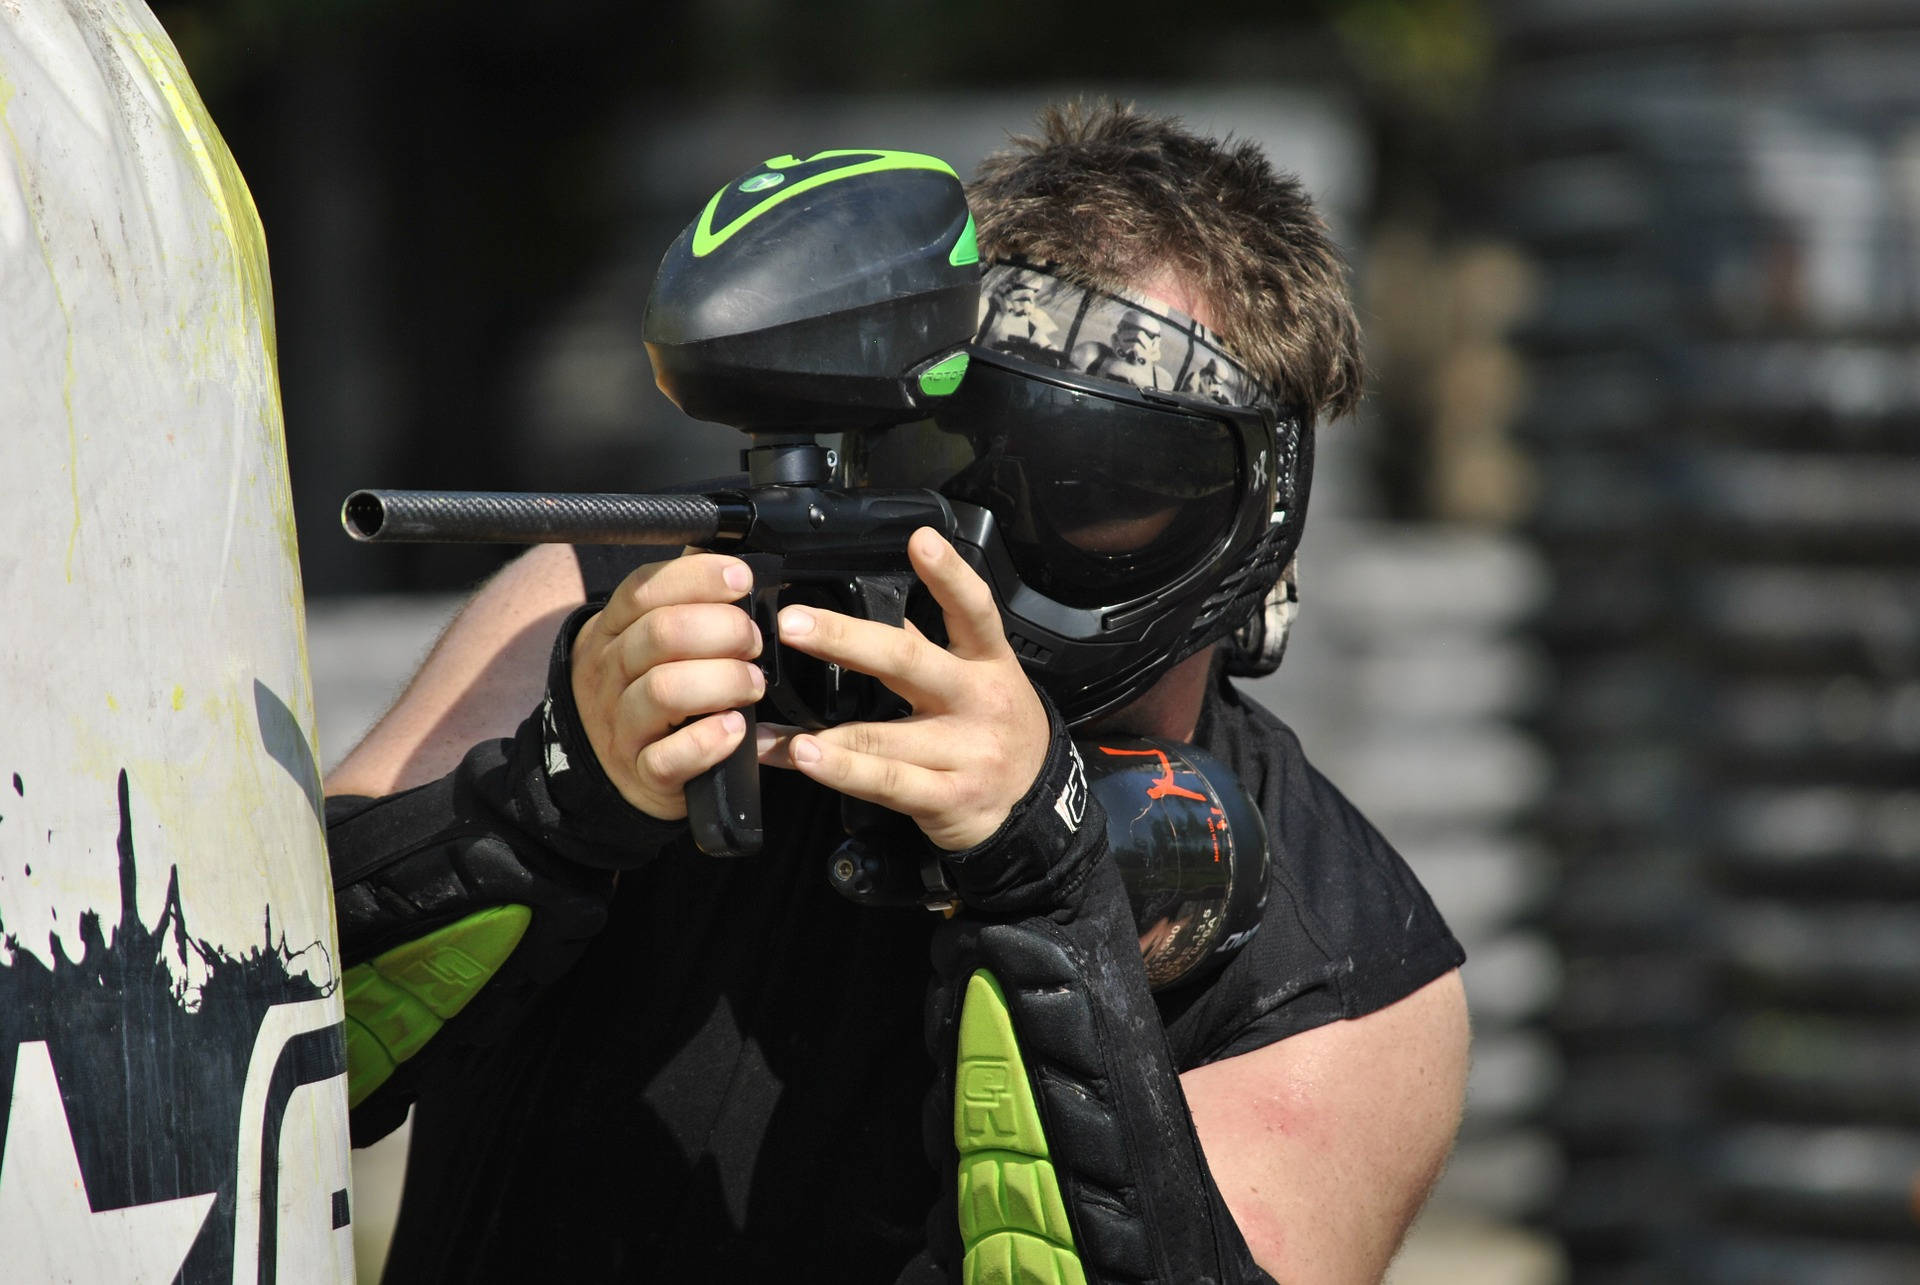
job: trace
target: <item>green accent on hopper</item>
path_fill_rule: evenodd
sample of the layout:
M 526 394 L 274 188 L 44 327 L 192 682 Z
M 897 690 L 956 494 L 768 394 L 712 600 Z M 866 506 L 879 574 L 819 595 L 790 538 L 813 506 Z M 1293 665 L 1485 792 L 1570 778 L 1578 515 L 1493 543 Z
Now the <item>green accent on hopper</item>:
M 917 153 L 876 149 L 835 149 L 815 153 L 803 161 L 790 155 L 772 158 L 764 162 L 769 170 L 784 169 L 833 157 L 864 158 L 811 176 L 777 190 L 720 229 L 712 227 L 713 215 L 727 187 L 714 194 L 695 224 L 691 248 L 694 257 L 704 257 L 723 244 L 745 225 L 779 204 L 828 183 L 864 174 L 890 170 L 934 170 L 958 178 L 949 164 L 937 158 Z
M 950 355 L 925 371 L 919 377 L 919 386 L 924 394 L 937 397 L 950 395 L 957 389 L 968 367 L 969 355 L 963 350 Z
M 359 1104 L 389 1078 L 398 1065 L 415 1055 L 497 972 L 521 940 L 532 916 L 528 906 L 510 905 L 485 909 L 347 970 L 344 991 L 350 1108 Z
M 745 180 L 738 185 L 740 191 L 751 193 L 766 190 L 785 182 L 785 176 L 776 172 L 762 172 Z
M 980 260 L 976 232 L 976 224 L 970 213 L 961 234 L 949 254 L 949 263 L 953 266 L 968 266 L 978 264 Z

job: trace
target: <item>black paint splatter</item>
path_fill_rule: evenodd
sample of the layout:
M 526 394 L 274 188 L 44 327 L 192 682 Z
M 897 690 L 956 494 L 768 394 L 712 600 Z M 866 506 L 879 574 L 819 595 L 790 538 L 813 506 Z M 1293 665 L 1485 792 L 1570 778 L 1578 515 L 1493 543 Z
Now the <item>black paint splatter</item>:
M 10 1109 L 17 1043 L 44 1040 L 49 1046 L 92 1206 L 100 1210 L 218 1191 L 215 1207 L 182 1268 L 180 1282 L 227 1281 L 231 1275 L 237 1131 L 241 1098 L 253 1041 L 270 1006 L 322 997 L 332 990 L 289 968 L 297 953 L 274 934 L 270 907 L 266 908 L 263 943 L 238 956 L 191 933 L 180 901 L 177 865 L 170 870 L 164 908 L 151 929 L 140 921 L 128 781 L 124 770 L 118 781 L 119 921 L 108 939 L 96 909 L 86 909 L 79 918 L 80 957 L 75 961 L 52 933 L 45 962 L 8 933 L 3 940 L 12 962 L 0 961 L 0 1138 Z M 195 994 L 184 977 L 197 958 L 207 978 Z M 25 796 L 18 773 L 13 788 Z

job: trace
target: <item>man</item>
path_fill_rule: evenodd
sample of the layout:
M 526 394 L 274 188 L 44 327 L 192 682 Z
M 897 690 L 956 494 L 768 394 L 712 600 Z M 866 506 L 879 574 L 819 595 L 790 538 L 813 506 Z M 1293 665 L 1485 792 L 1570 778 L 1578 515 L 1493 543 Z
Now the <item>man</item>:
M 395 1065 L 355 1118 L 375 1134 L 415 1099 L 414 1155 L 391 1267 L 404 1280 L 554 1273 L 574 1279 L 939 1280 L 1004 1271 L 1000 1279 L 1369 1281 L 1380 1276 L 1443 1164 L 1458 1122 L 1467 1054 L 1458 947 L 1403 862 L 1302 757 L 1290 732 L 1234 692 L 1223 670 L 1269 668 L 1302 517 L 1314 414 L 1350 409 L 1360 387 L 1357 338 L 1337 256 L 1301 190 L 1249 146 L 1224 147 L 1122 106 L 1049 111 L 1039 135 L 988 161 L 970 192 L 991 286 L 1015 273 L 1049 277 L 1058 296 L 1132 313 L 1179 337 L 1178 368 L 1228 361 L 1262 392 L 1256 405 L 1220 408 L 979 348 L 950 410 L 851 450 L 858 475 L 882 485 L 896 462 L 953 457 L 942 490 L 992 516 L 994 586 L 930 530 L 913 537 L 911 562 L 944 614 L 947 642 L 818 609 L 787 607 L 777 621 L 784 645 L 877 677 L 913 706 L 907 718 L 806 733 L 762 724 L 769 852 L 749 861 L 715 862 L 686 845 L 684 786 L 745 735 L 736 709 L 762 695 L 761 637 L 734 604 L 750 583 L 737 559 L 697 553 L 628 570 L 601 552 L 538 548 L 502 571 L 457 619 L 393 711 L 334 774 L 329 812 L 345 952 L 396 977 L 420 961 L 417 942 L 482 922 L 492 904 L 530 905 L 489 956 L 507 962 L 467 1008 L 392 1023 Z M 1209 747 L 1229 764 L 1266 816 L 1274 858 L 1261 928 L 1219 974 L 1149 996 L 1127 899 L 1089 806 L 1068 723 L 1079 733 L 1156 735 Z M 956 920 L 851 905 L 828 890 L 821 865 L 839 837 L 840 794 L 902 812 L 940 855 L 966 909 Z M 1103 496 L 1151 492 L 1153 508 L 1116 514 Z

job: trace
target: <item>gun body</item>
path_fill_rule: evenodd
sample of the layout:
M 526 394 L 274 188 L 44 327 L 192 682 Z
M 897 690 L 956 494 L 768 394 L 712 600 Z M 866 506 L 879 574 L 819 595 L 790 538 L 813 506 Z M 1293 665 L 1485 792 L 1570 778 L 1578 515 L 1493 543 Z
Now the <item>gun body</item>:
M 810 729 L 904 713 L 903 703 L 875 681 L 781 648 L 772 617 L 784 600 L 801 600 L 894 626 L 904 625 L 915 580 L 905 550 L 911 534 L 926 525 L 952 540 L 958 525 L 949 501 L 934 491 L 846 489 L 804 484 L 774 484 L 692 495 L 359 490 L 346 498 L 342 522 L 353 539 L 369 542 L 565 543 L 707 548 L 736 554 L 754 571 L 755 589 L 740 605 L 754 615 L 768 644 L 758 663 L 766 674 L 769 701 L 785 720 Z M 688 784 L 689 820 L 697 846 L 713 856 L 754 855 L 763 843 L 753 709 L 746 707 L 747 733 L 731 757 Z
M 364 540 L 693 546 L 737 553 L 755 570 L 756 591 L 742 606 L 755 612 L 771 645 L 762 660 L 775 706 L 790 721 L 815 728 L 899 707 L 876 683 L 779 652 L 771 616 L 781 594 L 801 595 L 867 618 L 901 624 L 913 583 L 905 541 L 921 525 L 955 536 L 955 515 L 944 499 L 931 491 L 844 490 L 831 487 L 832 455 L 815 434 L 855 432 L 927 417 L 959 385 L 979 314 L 979 249 L 961 183 L 951 167 L 937 158 L 879 148 L 770 158 L 722 188 L 668 249 L 647 300 L 642 334 L 659 388 L 687 415 L 747 432 L 748 488 L 702 495 L 644 495 L 362 491 L 349 496 L 341 516 L 349 534 Z M 740 751 L 687 790 L 696 843 L 712 854 L 752 853 L 760 847 L 757 762 L 750 728 Z

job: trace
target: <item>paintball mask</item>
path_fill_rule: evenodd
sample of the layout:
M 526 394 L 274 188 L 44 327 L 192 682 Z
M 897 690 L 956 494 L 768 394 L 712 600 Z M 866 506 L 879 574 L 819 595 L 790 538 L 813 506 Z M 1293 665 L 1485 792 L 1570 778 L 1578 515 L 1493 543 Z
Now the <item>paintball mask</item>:
M 1311 471 L 1311 427 L 1222 350 L 1206 327 L 1180 313 L 1063 280 L 1032 264 L 991 265 L 982 280 L 981 319 L 965 378 L 931 418 L 848 436 L 846 463 L 850 483 L 880 487 L 929 487 L 955 502 L 961 543 L 995 590 L 1012 646 L 1071 723 L 1083 723 L 1135 700 L 1174 664 L 1254 620 L 1298 545 Z

